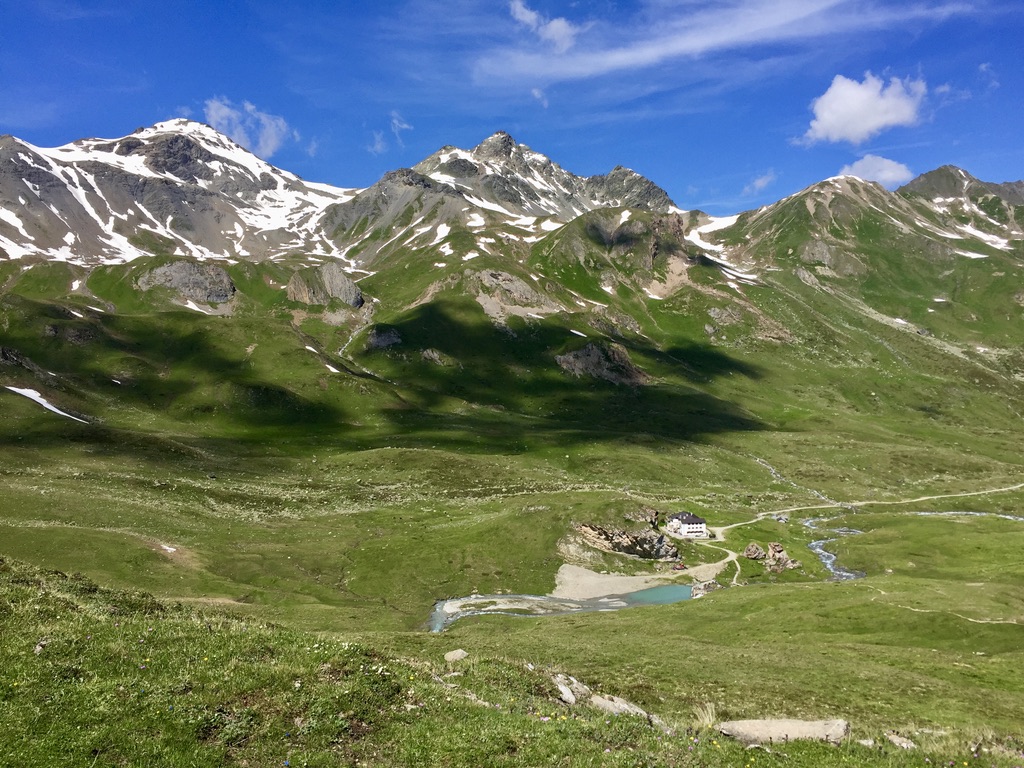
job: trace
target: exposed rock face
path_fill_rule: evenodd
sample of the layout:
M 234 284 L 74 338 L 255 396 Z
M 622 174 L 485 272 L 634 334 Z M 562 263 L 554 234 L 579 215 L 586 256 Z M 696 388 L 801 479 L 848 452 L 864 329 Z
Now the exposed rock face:
M 588 376 L 605 380 L 620 385 L 638 386 L 646 383 L 651 379 L 646 373 L 632 363 L 625 348 L 617 344 L 605 344 L 589 343 L 579 350 L 556 356 L 556 361 L 561 368 L 574 376 Z
M 367 338 L 366 347 L 367 350 L 381 349 L 397 345 L 402 343 L 402 338 L 396 329 L 390 328 L 375 327 L 370 330 Z
M 809 740 L 824 741 L 837 744 L 850 734 L 850 723 L 845 720 L 831 720 L 811 721 L 788 719 L 764 719 L 721 722 L 717 727 L 720 733 L 747 744 L 780 743 L 795 740 Z
M 765 552 L 756 542 L 750 542 L 745 549 L 743 554 L 746 558 L 754 560 L 763 560 L 767 557 Z
M 813 264 L 820 263 L 841 277 L 846 277 L 865 274 L 867 270 L 864 264 L 853 255 L 843 252 L 823 241 L 818 239 L 813 239 L 804 244 L 800 250 L 800 259 L 805 263 Z
M 332 262 L 311 270 L 303 270 L 293 274 L 286 287 L 288 299 L 311 305 L 326 305 L 333 299 L 338 299 L 355 308 L 361 307 L 364 301 L 360 288 L 347 276 L 339 264 Z
M 444 657 L 445 661 L 451 663 L 463 660 L 469 656 L 468 652 L 463 649 L 458 649 L 445 653 Z
M 549 314 L 564 309 L 521 279 L 507 273 L 498 271 L 486 271 L 477 273 L 467 272 L 470 288 L 477 284 L 477 301 L 483 308 L 486 314 L 498 323 L 504 323 L 508 316 L 526 317 L 532 314 Z
M 235 292 L 235 286 L 226 271 L 220 267 L 212 264 L 201 264 L 191 261 L 180 260 L 168 263 L 143 274 L 138 280 L 138 287 L 145 291 L 157 286 L 164 286 L 173 290 L 185 299 L 210 304 L 224 303 L 230 300 Z
M 652 530 L 644 530 L 634 534 L 623 530 L 610 530 L 594 525 L 582 524 L 578 529 L 588 544 L 602 550 L 626 554 L 645 559 L 678 559 L 678 549 L 662 535 Z

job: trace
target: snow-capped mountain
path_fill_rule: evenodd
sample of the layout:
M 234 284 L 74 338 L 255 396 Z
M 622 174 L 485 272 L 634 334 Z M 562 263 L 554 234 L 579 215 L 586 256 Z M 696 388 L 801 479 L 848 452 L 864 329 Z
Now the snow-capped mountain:
M 935 264 L 959 259 L 983 259 L 1020 252 L 1024 247 L 1024 198 L 1020 183 L 996 184 L 981 182 L 959 168 L 947 166 L 920 177 L 893 193 L 876 183 L 848 175 L 827 179 L 769 206 L 732 217 L 717 219 L 692 229 L 686 237 L 695 244 L 714 251 L 711 255 L 755 272 L 792 265 L 816 265 L 824 278 L 865 276 L 872 272 L 871 260 L 887 253 L 911 259 L 920 258 Z
M 35 257 L 87 265 L 120 263 L 153 253 L 205 259 L 268 259 L 298 250 L 324 257 L 335 256 L 333 245 L 320 234 L 319 223 L 327 206 L 352 198 L 354 191 L 304 181 L 263 161 L 207 125 L 181 119 L 156 124 L 118 139 L 84 139 L 55 149 L 38 148 L 11 136 L 0 137 L 0 251 L 10 258 Z
M 634 208 L 666 213 L 682 213 L 659 186 L 631 170 L 618 166 L 606 175 L 580 178 L 501 130 L 468 151 L 447 145 L 410 169 L 401 169 L 385 175 L 379 182 L 331 210 L 325 220 L 338 248 L 349 258 L 368 266 L 382 255 L 404 248 L 429 249 L 440 258 L 497 252 L 500 248 L 533 243 L 586 212 L 606 208 Z M 459 231 L 473 234 L 472 248 L 458 235 Z
M 392 171 L 367 189 L 347 189 L 306 182 L 261 160 L 209 126 L 186 120 L 171 120 L 116 139 L 86 139 L 52 149 L 38 148 L 11 136 L 0 137 L 0 259 L 63 261 L 87 267 L 128 262 L 143 256 L 181 257 L 201 261 L 286 261 L 289 268 L 336 263 L 355 277 L 406 264 L 410 258 L 441 271 L 484 256 L 525 280 L 541 240 L 546 263 L 575 263 L 602 271 L 599 282 L 604 292 L 631 281 L 614 273 L 640 268 L 645 277 L 632 288 L 663 299 L 683 279 L 658 277 L 665 269 L 682 275 L 687 260 L 717 267 L 727 288 L 763 284 L 769 272 L 782 271 L 828 281 L 870 275 L 891 252 L 933 264 L 1019 253 L 1024 246 L 1024 182 L 995 184 L 979 181 L 960 169 L 947 166 L 924 175 L 895 192 L 851 176 L 828 179 L 759 210 L 718 218 L 678 209 L 660 186 L 621 166 L 601 176 L 579 177 L 501 131 L 469 150 L 445 146 L 413 167 Z M 564 237 L 560 231 L 573 221 L 581 223 Z
M 564 223 L 589 210 L 612 207 L 627 207 L 666 212 L 676 207 L 663 189 L 631 170 L 618 166 L 607 175 L 580 177 L 565 170 L 545 156 L 514 140 L 510 135 L 502 131 L 494 134 L 469 152 L 448 145 L 414 167 L 416 172 L 461 191 L 468 200 L 480 206 L 511 217 L 551 217 Z

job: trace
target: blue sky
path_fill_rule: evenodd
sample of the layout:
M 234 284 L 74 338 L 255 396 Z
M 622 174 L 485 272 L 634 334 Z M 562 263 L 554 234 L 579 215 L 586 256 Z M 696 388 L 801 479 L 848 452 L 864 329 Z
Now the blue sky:
M 1024 67 L 1019 56 L 1024 35 L 1024 5 L 1017 0 L 656 0 L 569 2 L 558 0 L 409 0 L 405 2 L 336 2 L 128 0 L 0 0 L 0 130 L 44 147 L 84 137 L 115 137 L 160 120 L 183 116 L 211 123 L 272 162 L 311 180 L 352 187 L 370 185 L 389 169 L 412 165 L 447 143 L 470 148 L 500 128 L 579 175 L 605 173 L 618 163 L 632 168 L 664 187 L 680 206 L 721 214 L 758 207 L 846 169 L 893 184 L 950 162 L 987 181 L 1024 180 Z

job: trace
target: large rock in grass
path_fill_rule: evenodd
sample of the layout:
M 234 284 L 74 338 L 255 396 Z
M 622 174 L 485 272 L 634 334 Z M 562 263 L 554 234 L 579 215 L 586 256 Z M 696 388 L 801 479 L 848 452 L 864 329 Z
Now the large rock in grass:
M 185 299 L 208 304 L 217 304 L 229 301 L 233 296 L 236 289 L 230 277 L 224 269 L 212 264 L 201 264 L 193 261 L 179 260 L 159 266 L 145 273 L 138 278 L 137 284 L 141 290 L 147 291 L 156 286 L 163 286 L 171 289 Z
M 767 557 L 765 551 L 755 542 L 750 542 L 744 550 L 744 557 L 754 560 L 763 560 Z
M 561 368 L 576 377 L 587 376 L 602 379 L 620 385 L 638 386 L 648 382 L 651 378 L 632 362 L 625 348 L 618 344 L 610 344 L 588 343 L 583 348 L 556 357 L 556 361 Z
M 822 741 L 837 744 L 850 734 L 850 725 L 848 721 L 839 719 L 811 721 L 790 719 L 752 720 L 730 721 L 719 723 L 717 728 L 722 734 L 747 744 L 780 743 L 796 740 L 807 740 Z
M 355 308 L 361 307 L 364 301 L 360 288 L 346 275 L 342 267 L 335 261 L 311 270 L 303 270 L 293 274 L 286 287 L 288 299 L 311 305 L 326 305 L 333 299 L 337 299 Z

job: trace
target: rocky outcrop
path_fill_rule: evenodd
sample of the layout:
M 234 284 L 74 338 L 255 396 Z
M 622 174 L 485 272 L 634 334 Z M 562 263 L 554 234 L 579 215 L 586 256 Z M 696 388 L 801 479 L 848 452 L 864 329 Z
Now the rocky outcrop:
M 749 559 L 763 562 L 765 567 L 769 572 L 778 573 L 788 569 L 800 568 L 801 563 L 790 558 L 781 544 L 777 542 L 770 542 L 767 552 L 755 542 L 751 542 L 744 550 L 743 555 Z
M 402 340 L 401 336 L 395 328 L 378 327 L 371 328 L 368 334 L 365 347 L 368 351 L 376 349 L 382 349 L 401 344 Z
M 750 542 L 744 550 L 744 557 L 754 560 L 764 560 L 766 557 L 766 553 L 756 542 Z
M 801 565 L 799 561 L 792 560 L 787 554 L 781 544 L 777 542 L 771 542 L 764 563 L 767 570 L 777 573 L 785 570 L 797 568 Z
M 294 273 L 288 283 L 286 289 L 289 300 L 311 305 L 328 305 L 332 299 L 337 299 L 355 308 L 361 307 L 364 301 L 360 288 L 347 276 L 341 266 L 335 261 L 313 269 L 303 270 Z
M 867 268 L 858 258 L 819 239 L 811 239 L 800 248 L 799 256 L 802 262 L 809 264 L 820 264 L 841 277 L 847 277 L 866 274 Z
M 577 350 L 556 356 L 556 361 L 562 369 L 576 377 L 587 376 L 605 380 L 618 385 L 638 386 L 650 382 L 650 376 L 633 364 L 625 348 L 618 344 L 600 344 L 592 342 Z
M 702 597 L 709 593 L 724 588 L 716 581 L 712 580 L 710 581 L 694 583 L 691 590 L 691 598 L 693 599 Z
M 217 304 L 229 301 L 233 296 L 236 289 L 230 277 L 224 269 L 212 264 L 202 264 L 191 261 L 181 260 L 167 263 L 145 273 L 138 278 L 137 284 L 141 290 L 146 291 L 158 286 L 166 287 L 188 300 L 210 304 Z
M 767 719 L 763 720 L 750 720 L 730 721 L 719 723 L 716 729 L 722 734 L 747 744 L 780 743 L 796 740 L 809 740 L 822 741 L 837 744 L 849 735 L 850 725 L 848 721 L 839 719 L 811 721 L 790 719 Z
M 527 317 L 537 315 L 551 314 L 563 310 L 561 306 L 521 279 L 505 272 L 490 270 L 476 273 L 466 270 L 467 287 L 477 293 L 476 299 L 489 317 L 497 323 L 504 323 L 509 316 Z
M 634 556 L 643 559 L 666 560 L 676 560 L 679 556 L 677 548 L 662 535 L 653 530 L 643 530 L 634 534 L 623 530 L 612 530 L 594 525 L 583 524 L 576 527 L 588 545 L 601 550 Z
M 651 725 L 662 729 L 668 732 L 665 723 L 660 717 L 651 714 L 635 704 L 618 696 L 594 693 L 590 688 L 573 677 L 562 673 L 552 674 L 552 680 L 559 692 L 559 698 L 564 704 L 572 706 L 582 702 L 608 715 L 616 716 L 625 715 L 638 717 L 647 721 Z

